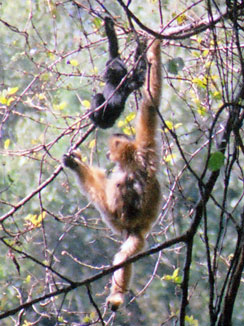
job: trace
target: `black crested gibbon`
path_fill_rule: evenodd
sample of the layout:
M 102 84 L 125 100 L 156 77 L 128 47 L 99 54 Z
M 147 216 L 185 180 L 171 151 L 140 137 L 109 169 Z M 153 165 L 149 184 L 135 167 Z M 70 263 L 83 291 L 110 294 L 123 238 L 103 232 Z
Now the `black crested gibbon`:
M 92 112 L 90 116 L 95 125 L 101 128 L 108 128 L 112 127 L 116 120 L 120 115 L 124 109 L 127 98 L 133 91 L 138 89 L 144 84 L 146 69 L 146 62 L 145 53 L 146 43 L 138 42 L 138 44 L 135 55 L 135 63 L 140 57 L 140 59 L 132 73 L 131 76 L 126 77 L 120 86 L 119 85 L 124 77 L 127 75 L 127 69 L 119 54 L 118 40 L 114 28 L 114 21 L 109 17 L 105 17 L 105 29 L 109 45 L 109 59 L 106 64 L 106 68 L 104 76 L 105 85 L 103 93 L 97 93 L 92 99 L 90 112 Z M 97 110 L 98 106 L 101 108 Z
M 115 265 L 123 262 L 143 249 L 145 242 L 145 237 L 150 230 L 157 217 L 160 204 L 160 186 L 156 176 L 158 165 L 158 160 L 156 146 L 157 110 L 160 104 L 161 92 L 161 67 L 160 44 L 160 40 L 155 40 L 149 48 L 147 52 L 148 69 L 143 98 L 138 114 L 136 125 L 136 135 L 134 141 L 121 134 L 116 134 L 111 137 L 109 141 L 109 156 L 110 160 L 116 163 L 116 168 L 108 178 L 102 169 L 89 166 L 82 161 L 80 152 L 75 151 L 68 155 L 64 155 L 63 160 L 65 166 L 73 170 L 76 174 L 81 187 L 84 192 L 93 203 L 100 213 L 104 221 L 114 232 L 123 236 L 124 240 L 119 252 L 115 255 L 114 262 Z M 132 271 L 132 264 L 126 264 L 125 266 L 115 271 L 113 275 L 111 290 L 107 302 L 111 305 L 111 309 L 115 311 L 123 303 L 125 293 L 129 288 Z

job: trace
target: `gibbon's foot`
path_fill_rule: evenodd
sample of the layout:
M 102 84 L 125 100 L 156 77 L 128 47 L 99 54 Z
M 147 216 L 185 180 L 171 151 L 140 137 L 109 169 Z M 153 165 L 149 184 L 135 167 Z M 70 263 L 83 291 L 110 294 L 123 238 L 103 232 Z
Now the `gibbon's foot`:
M 107 302 L 108 306 L 112 309 L 111 310 L 115 312 L 123 303 L 124 301 L 124 294 L 120 292 L 118 292 L 116 293 L 112 294 L 107 298 Z
M 81 155 L 79 151 L 74 151 L 69 154 L 64 154 L 63 157 L 63 164 L 71 169 L 75 170 L 79 165 L 79 161 L 81 161 Z

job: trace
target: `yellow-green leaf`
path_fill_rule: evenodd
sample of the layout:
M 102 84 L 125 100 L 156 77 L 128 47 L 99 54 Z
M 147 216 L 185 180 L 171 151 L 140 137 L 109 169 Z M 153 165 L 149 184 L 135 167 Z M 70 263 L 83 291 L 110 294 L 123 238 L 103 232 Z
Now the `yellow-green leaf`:
M 207 49 L 203 51 L 202 56 L 205 57 L 209 54 L 209 50 Z
M 92 149 L 96 146 L 96 139 L 92 139 L 94 140 L 91 140 L 88 146 L 91 150 Z
M 136 114 L 134 113 L 136 112 L 132 112 L 127 115 L 125 120 L 127 121 L 125 122 L 130 122 L 135 119 Z
M 192 55 L 195 57 L 199 58 L 200 56 L 200 52 L 198 51 L 192 51 Z
M 206 88 L 207 82 L 206 84 L 206 80 L 205 78 L 201 79 L 199 78 L 195 78 L 191 81 L 199 87 L 202 88 Z
M 95 17 L 92 22 L 93 22 L 95 28 L 98 29 L 102 26 L 102 20 L 100 19 L 101 18 Z
M 120 128 L 127 127 L 130 122 L 134 119 L 135 119 L 136 114 L 133 112 L 132 112 L 128 114 L 124 120 L 119 120 L 117 124 L 118 127 Z
M 11 141 L 9 140 L 11 139 L 6 139 L 4 143 L 4 149 L 8 149 L 9 146 Z
M 51 52 L 48 52 L 47 55 L 51 60 L 54 60 L 55 59 L 55 55 Z
M 213 63 L 210 61 L 209 61 L 205 63 L 205 68 L 208 69 L 210 68 Z
M 8 100 L 5 96 L 0 96 L 0 103 L 4 105 L 6 105 Z
M 192 101 L 199 106 L 201 103 L 201 102 L 197 97 L 193 97 L 195 98 L 192 98 Z
M 85 100 L 84 100 L 81 102 L 84 107 L 89 108 L 90 108 L 91 103 L 89 102 L 91 101 Z
M 41 212 L 43 213 L 40 213 L 36 220 L 36 226 L 41 226 L 42 221 L 44 220 L 47 215 L 47 213 L 45 212 Z
M 79 62 L 77 60 L 73 59 L 72 58 L 69 62 L 71 65 L 75 67 L 79 65 Z
M 24 320 L 23 326 L 31 326 L 33 324 L 31 323 L 26 320 Z
M 202 41 L 202 38 L 201 37 L 197 37 L 197 41 L 200 45 Z
M 220 92 L 219 91 L 215 91 L 213 94 L 214 99 L 219 100 L 221 100 L 222 96 Z
M 94 74 L 97 74 L 98 72 L 98 68 L 95 66 L 92 70 L 93 75 Z
M 207 111 L 206 108 L 206 107 L 200 105 L 197 110 L 197 111 L 201 116 L 205 116 Z
M 125 123 L 123 120 L 119 120 L 117 124 L 118 127 L 120 128 L 124 127 Z
M 50 74 L 46 72 L 47 73 L 43 73 L 40 77 L 41 80 L 44 81 L 48 81 L 50 78 Z
M 19 87 L 12 87 L 14 88 L 9 88 L 8 91 L 8 95 L 12 95 L 16 93 L 19 89 Z
M 32 224 L 32 226 L 36 228 L 36 227 L 40 227 L 43 220 L 46 216 L 46 212 L 43 212 L 38 215 L 36 214 L 31 214 L 31 213 L 26 216 L 25 219 L 28 222 Z
M 190 316 L 186 315 L 185 318 L 186 323 L 187 321 L 187 325 L 192 326 L 198 326 L 199 324 L 198 325 L 198 320 L 194 319 L 192 315 Z
M 127 136 L 131 136 L 135 135 L 135 128 L 134 127 L 126 126 L 123 128 L 123 133 L 127 135 Z
M 14 100 L 13 96 L 12 98 L 11 96 L 9 99 L 8 97 L 7 104 L 6 102 L 7 106 L 8 106 L 12 105 L 11 104 Z
M 175 160 L 176 156 L 175 154 L 170 154 L 166 156 L 164 160 L 166 163 L 173 161 L 174 158 Z
M 181 14 L 183 15 L 178 16 L 176 20 L 177 20 L 178 25 L 182 25 L 187 19 L 186 15 L 185 14 Z
M 30 283 L 31 279 L 31 275 L 27 275 L 27 277 L 25 279 L 25 283 Z
M 55 110 L 60 111 L 66 108 L 67 106 L 67 102 L 64 101 L 58 104 L 54 104 L 53 107 Z
M 40 100 L 44 100 L 45 98 L 45 94 L 43 93 L 42 93 L 38 94 L 39 101 Z
M 176 278 L 178 276 L 179 272 L 179 268 L 176 268 L 173 273 L 172 276 L 172 278 Z
M 161 278 L 163 279 L 161 280 L 170 281 L 178 285 L 182 283 L 182 276 L 179 276 L 179 268 L 178 268 L 176 269 L 175 269 L 172 275 L 165 275 Z
M 173 128 L 173 122 L 166 120 L 165 123 L 168 129 L 172 130 Z
M 180 127 L 181 125 L 182 127 L 182 123 L 178 123 L 174 125 L 174 129 L 176 129 Z
M 91 321 L 90 316 L 88 315 L 86 315 L 83 319 L 82 321 L 85 323 L 89 324 Z

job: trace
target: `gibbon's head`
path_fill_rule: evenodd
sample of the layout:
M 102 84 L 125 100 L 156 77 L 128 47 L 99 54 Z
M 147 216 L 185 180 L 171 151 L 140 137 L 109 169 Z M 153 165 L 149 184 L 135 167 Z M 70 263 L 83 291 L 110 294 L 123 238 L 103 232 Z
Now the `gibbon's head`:
M 129 166 L 133 164 L 134 155 L 135 151 L 135 145 L 133 140 L 132 140 L 127 136 L 123 134 L 114 134 L 109 140 L 109 158 L 111 161 L 119 163 L 121 167 L 125 167 L 124 166 L 129 164 Z

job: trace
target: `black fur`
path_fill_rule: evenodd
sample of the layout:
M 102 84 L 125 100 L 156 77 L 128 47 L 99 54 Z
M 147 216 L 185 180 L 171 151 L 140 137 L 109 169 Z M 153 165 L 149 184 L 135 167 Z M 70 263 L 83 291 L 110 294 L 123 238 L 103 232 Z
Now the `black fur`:
M 98 93 L 93 97 L 90 111 L 93 112 L 90 116 L 95 125 L 101 128 L 108 128 L 112 127 L 116 120 L 120 115 L 124 109 L 127 98 L 133 91 L 139 89 L 144 83 L 146 71 L 146 57 L 143 53 L 147 44 L 138 42 L 137 49 L 135 55 L 135 61 L 137 61 L 142 53 L 141 59 L 132 73 L 132 75 L 125 79 L 121 86 L 116 90 L 121 81 L 127 73 L 127 69 L 119 54 L 118 42 L 114 27 L 114 21 L 109 17 L 105 17 L 105 29 L 109 44 L 109 59 L 106 64 L 106 70 L 104 75 L 105 85 L 103 93 Z M 97 111 L 93 111 L 104 103 L 107 102 Z

